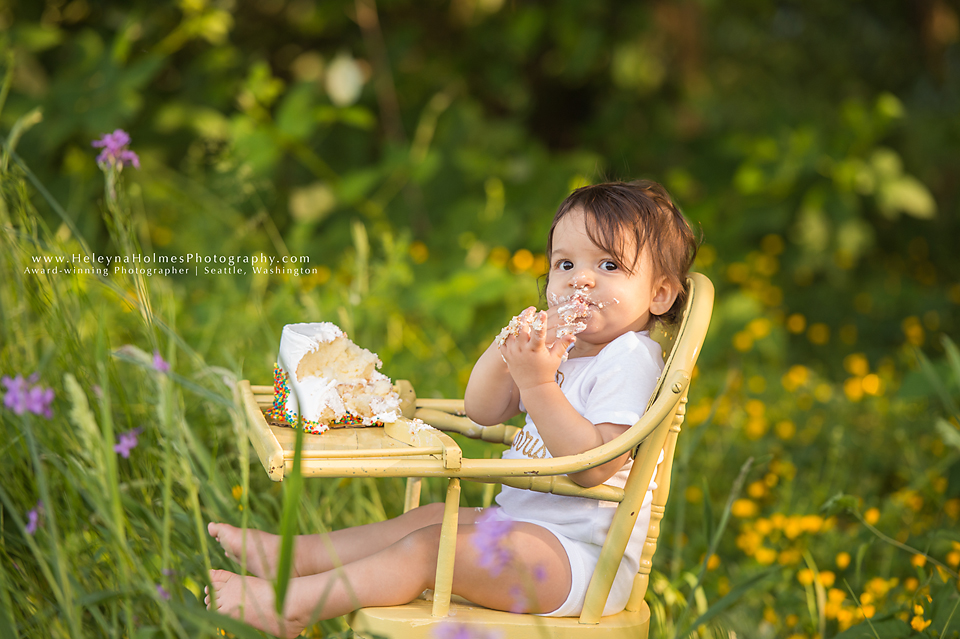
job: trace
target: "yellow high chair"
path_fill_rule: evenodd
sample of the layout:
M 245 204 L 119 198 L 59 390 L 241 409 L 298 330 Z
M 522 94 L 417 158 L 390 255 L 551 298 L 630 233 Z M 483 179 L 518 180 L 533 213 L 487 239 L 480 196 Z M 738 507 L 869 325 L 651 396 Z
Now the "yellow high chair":
M 642 639 L 649 634 L 650 611 L 644 600 L 669 490 L 676 441 L 684 417 L 690 381 L 711 317 L 715 288 L 706 276 L 694 273 L 687 280 L 688 302 L 678 323 L 668 326 L 658 325 L 650 334 L 664 349 L 665 366 L 643 418 L 617 438 L 583 454 L 540 460 L 465 459 L 454 439 L 442 431 L 509 445 L 518 428 L 502 425 L 482 427 L 463 416 L 463 401 L 417 398 L 409 382 L 398 381 L 404 418 L 382 428 L 332 429 L 320 435 L 304 435 L 301 470 L 308 477 L 408 477 L 405 511 L 418 505 L 421 477 L 448 477 L 448 481 L 433 601 L 418 599 L 405 605 L 358 609 L 347 618 L 356 635 L 365 638 L 429 639 L 443 621 L 484 630 L 494 629 L 506 638 L 539 636 L 564 639 L 607 637 Z M 461 480 L 499 483 L 525 489 L 618 502 L 617 510 L 588 588 L 581 617 L 555 618 L 490 610 L 451 596 Z M 277 482 L 294 467 L 295 430 L 266 422 L 263 411 L 272 405 L 274 388 L 243 383 L 242 388 L 250 429 L 250 438 L 269 476 Z M 630 599 L 624 611 L 602 618 L 601 613 L 662 449 L 665 457 L 658 467 L 650 524 Z M 603 485 L 584 489 L 565 475 L 604 464 L 630 450 L 635 460 L 624 489 Z

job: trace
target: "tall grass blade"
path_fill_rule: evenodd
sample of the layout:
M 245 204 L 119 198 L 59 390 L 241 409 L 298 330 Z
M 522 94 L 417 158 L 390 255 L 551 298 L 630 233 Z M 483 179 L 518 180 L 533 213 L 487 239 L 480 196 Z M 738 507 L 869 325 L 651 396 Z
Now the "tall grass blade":
M 689 634 L 695 632 L 701 626 L 705 624 L 734 605 L 749 591 L 770 577 L 775 575 L 780 571 L 779 567 L 774 566 L 752 576 L 715 602 L 702 614 L 695 620 L 694 620 L 685 634 Z
M 922 371 L 945 407 L 952 415 L 960 415 L 960 408 L 950 394 L 933 365 L 924 353 L 916 348 L 916 356 Z
M 296 431 L 295 452 L 292 472 L 284 478 L 285 487 L 280 532 L 282 538 L 275 587 L 276 612 L 282 614 L 284 600 L 286 595 L 292 569 L 294 539 L 297 532 L 297 525 L 303 481 L 301 469 L 301 464 L 304 435 L 302 417 L 298 416 Z
M 692 631 L 683 626 L 691 609 L 693 600 L 702 582 L 707 570 L 707 565 L 710 558 L 715 552 L 725 530 L 733 503 L 739 495 L 748 474 L 753 464 L 754 458 L 750 456 L 742 466 L 738 475 L 733 484 L 719 522 L 709 544 L 707 551 L 704 556 L 696 582 L 691 589 L 682 612 L 674 626 L 679 629 L 678 636 L 686 636 Z

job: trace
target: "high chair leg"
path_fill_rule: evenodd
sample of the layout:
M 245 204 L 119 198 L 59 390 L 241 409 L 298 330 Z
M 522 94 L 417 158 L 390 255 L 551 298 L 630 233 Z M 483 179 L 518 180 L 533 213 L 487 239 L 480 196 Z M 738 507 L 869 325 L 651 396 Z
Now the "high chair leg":
M 404 503 L 404 513 L 408 512 L 414 508 L 418 507 L 420 504 L 421 489 L 422 483 L 422 478 L 418 477 L 408 477 L 406 483 Z
M 437 569 L 434 588 L 434 598 L 432 610 L 432 617 L 446 617 L 449 611 L 452 592 L 452 585 L 458 528 L 458 522 L 460 490 L 460 478 L 451 478 L 448 483 L 438 551 Z

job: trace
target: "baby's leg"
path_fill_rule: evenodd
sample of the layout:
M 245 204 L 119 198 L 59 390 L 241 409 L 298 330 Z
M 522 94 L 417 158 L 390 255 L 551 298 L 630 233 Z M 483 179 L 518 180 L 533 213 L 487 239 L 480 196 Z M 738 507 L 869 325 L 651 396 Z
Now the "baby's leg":
M 326 533 L 309 535 L 298 535 L 294 542 L 292 577 L 304 576 L 323 572 L 380 551 L 401 539 L 415 530 L 442 521 L 443 504 L 436 503 L 419 507 L 392 519 Z M 274 579 L 276 572 L 281 540 L 280 536 L 253 529 L 244 530 L 227 524 L 211 522 L 208 526 L 208 533 L 217 540 L 225 550 L 225 555 L 238 563 L 242 563 L 244 539 L 246 542 L 246 570 L 252 574 L 265 579 Z M 464 509 L 460 520 L 471 524 L 475 509 Z
M 343 568 L 290 580 L 283 616 L 276 616 L 272 602 L 272 583 L 253 577 L 242 578 L 225 571 L 214 571 L 211 575 L 218 611 L 243 620 L 258 628 L 291 637 L 314 621 L 343 615 L 360 607 L 394 605 L 410 602 L 425 589 L 434 587 L 440 525 L 432 525 L 416 530 L 379 552 L 346 564 Z M 478 526 L 467 524 L 459 526 L 453 588 L 455 593 L 481 605 L 518 612 L 549 612 L 561 606 L 570 588 L 570 569 L 564 550 L 555 537 L 544 529 L 532 524 L 517 523 L 502 541 L 512 558 L 495 574 L 486 567 L 484 554 L 471 542 Z M 474 511 L 468 518 L 475 519 Z

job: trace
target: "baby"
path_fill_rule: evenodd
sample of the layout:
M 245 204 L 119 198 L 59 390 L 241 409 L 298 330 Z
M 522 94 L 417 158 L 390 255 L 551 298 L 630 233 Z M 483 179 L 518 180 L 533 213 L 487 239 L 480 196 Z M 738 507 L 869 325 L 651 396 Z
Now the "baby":
M 698 247 L 692 230 L 663 188 L 652 181 L 593 185 L 575 190 L 559 207 L 547 238 L 547 311 L 524 310 L 495 338 L 475 365 L 465 392 L 465 412 L 477 423 L 491 426 L 525 412 L 525 425 L 503 457 L 507 459 L 558 457 L 582 453 L 613 440 L 641 418 L 663 366 L 660 348 L 647 331 L 658 318 L 670 322 L 683 306 L 683 281 Z M 248 578 L 217 569 L 209 575 L 216 597 L 207 596 L 208 605 L 276 635 L 293 637 L 314 621 L 343 615 L 360 607 L 394 605 L 409 602 L 434 584 L 443 504 L 429 504 L 389 520 L 318 535 L 302 535 L 295 539 L 293 575 L 281 615 L 275 612 L 271 579 L 275 575 L 280 537 L 212 522 L 207 530 L 237 562 L 246 542 Z M 578 615 L 616 504 L 504 487 L 492 508 L 460 510 L 452 592 L 487 608 L 559 616 Z M 615 614 L 626 605 L 649 520 L 651 494 L 649 490 L 602 614 Z M 623 486 L 631 463 L 627 453 L 602 465 L 569 475 L 577 484 Z M 491 572 L 487 530 L 490 525 L 498 526 L 497 553 L 510 559 Z M 517 597 L 535 582 L 535 596 Z

